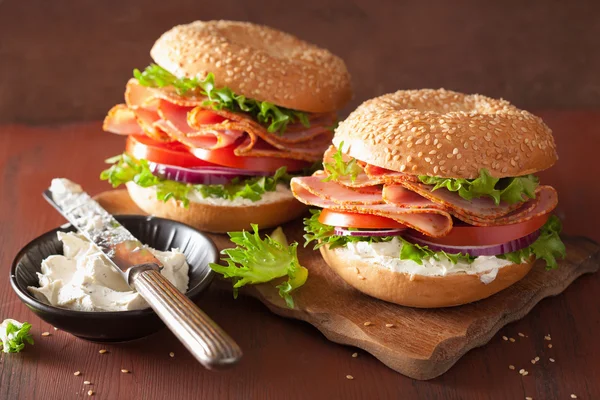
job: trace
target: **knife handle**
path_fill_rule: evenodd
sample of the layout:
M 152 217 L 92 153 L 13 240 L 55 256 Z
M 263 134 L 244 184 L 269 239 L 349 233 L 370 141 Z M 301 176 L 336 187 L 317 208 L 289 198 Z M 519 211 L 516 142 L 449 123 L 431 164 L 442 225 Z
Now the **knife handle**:
M 227 367 L 238 362 L 242 355 L 242 351 L 235 341 L 158 271 L 151 269 L 140 269 L 133 274 L 130 279 L 135 289 L 148 303 L 169 328 L 202 365 L 209 369 L 215 369 Z

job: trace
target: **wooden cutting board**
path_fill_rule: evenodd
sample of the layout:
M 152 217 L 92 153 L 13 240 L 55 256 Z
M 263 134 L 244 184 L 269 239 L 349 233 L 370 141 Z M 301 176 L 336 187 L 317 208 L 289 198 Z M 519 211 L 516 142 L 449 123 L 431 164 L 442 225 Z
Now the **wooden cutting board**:
M 294 293 L 295 309 L 288 309 L 273 284 L 261 284 L 249 288 L 244 292 L 257 298 L 273 312 L 282 316 L 306 321 L 316 327 L 330 340 L 337 343 L 355 346 L 369 352 L 390 368 L 415 379 L 426 380 L 443 374 L 469 350 L 484 345 L 505 325 L 526 315 L 541 299 L 561 293 L 580 275 L 597 271 L 600 265 L 600 246 L 589 239 L 581 237 L 563 237 L 567 250 L 567 258 L 560 262 L 559 270 L 547 271 L 539 264 L 521 281 L 490 298 L 464 306 L 429 310 L 404 307 L 377 300 L 359 292 L 347 284 L 328 268 L 318 252 L 308 248 L 299 247 L 300 263 L 309 269 L 309 277 L 305 285 Z M 144 214 L 131 200 L 125 190 L 115 190 L 97 195 L 99 202 L 113 214 Z M 289 240 L 303 242 L 302 221 L 295 221 L 284 227 Z M 220 250 L 232 246 L 225 235 L 210 234 Z

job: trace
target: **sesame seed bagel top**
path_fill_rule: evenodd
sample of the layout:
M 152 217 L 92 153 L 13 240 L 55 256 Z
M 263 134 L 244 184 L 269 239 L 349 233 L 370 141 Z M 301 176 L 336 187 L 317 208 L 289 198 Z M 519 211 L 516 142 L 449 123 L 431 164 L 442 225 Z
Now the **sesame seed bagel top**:
M 477 178 L 481 169 L 486 168 L 494 178 L 525 175 L 551 167 L 558 160 L 551 130 L 539 118 L 528 112 L 517 108 L 508 102 L 479 95 L 470 95 L 444 90 L 423 89 L 419 90 L 402 90 L 365 101 L 336 129 L 333 143 L 337 146 L 344 141 L 344 152 L 357 159 L 384 168 L 409 174 L 457 178 Z
M 176 26 L 162 35 L 156 42 L 151 50 L 151 55 L 155 62 L 176 76 L 196 77 L 203 78 L 210 72 L 214 74 L 216 87 L 227 86 L 236 93 L 256 100 L 270 102 L 283 107 L 315 113 L 333 112 L 343 107 L 352 97 L 350 76 L 343 60 L 326 50 L 303 41 L 289 34 L 264 26 L 244 22 L 228 21 L 197 21 L 189 24 Z

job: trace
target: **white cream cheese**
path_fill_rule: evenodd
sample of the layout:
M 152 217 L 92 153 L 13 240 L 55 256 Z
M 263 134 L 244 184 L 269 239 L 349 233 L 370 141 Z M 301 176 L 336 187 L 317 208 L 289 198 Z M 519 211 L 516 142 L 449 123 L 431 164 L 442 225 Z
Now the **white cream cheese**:
M 58 238 L 63 244 L 63 255 L 52 255 L 42 261 L 41 273 L 38 273 L 39 287 L 28 287 L 29 291 L 40 301 L 59 307 L 80 311 L 119 311 L 143 309 L 149 307 L 146 302 L 137 292 L 132 291 L 120 274 L 112 268 L 105 257 L 94 245 L 78 234 L 58 232 Z M 189 267 L 183 253 L 176 249 L 165 252 L 149 249 L 163 265 L 161 273 L 183 293 L 187 291 L 189 279 L 188 274 Z
M 448 259 L 441 257 L 439 261 L 432 259 L 422 259 L 422 266 L 412 260 L 400 260 L 399 255 L 403 244 L 397 237 L 388 242 L 371 243 L 364 241 L 349 243 L 344 247 L 334 249 L 339 255 L 348 259 L 356 259 L 365 260 L 380 268 L 387 269 L 391 271 L 412 275 L 435 276 L 444 276 L 457 273 L 465 273 L 471 275 L 477 275 L 483 283 L 488 284 L 495 279 L 500 268 L 512 264 L 510 261 L 491 256 L 478 256 L 472 263 L 460 262 L 454 264 Z
M 231 200 L 221 198 L 211 197 L 204 198 L 200 192 L 196 190 L 192 190 L 189 195 L 189 200 L 194 203 L 214 205 L 217 206 L 241 207 L 256 206 L 272 203 L 286 199 L 290 199 L 293 198 L 293 194 L 287 185 L 283 184 L 278 184 L 275 191 L 272 191 L 262 194 L 261 199 L 257 201 L 253 201 L 249 199 L 239 197 Z M 133 182 L 129 182 L 125 185 L 132 185 L 137 186 L 137 189 L 143 192 L 146 196 L 156 198 L 156 188 L 154 187 L 142 188 Z

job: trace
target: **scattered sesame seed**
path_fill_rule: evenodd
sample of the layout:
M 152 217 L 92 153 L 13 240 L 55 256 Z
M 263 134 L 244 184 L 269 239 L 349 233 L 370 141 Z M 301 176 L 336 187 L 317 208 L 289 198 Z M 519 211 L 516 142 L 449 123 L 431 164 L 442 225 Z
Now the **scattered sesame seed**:
M 86 381 L 83 382 L 84 385 L 91 385 L 91 382 L 86 380 Z
M 526 371 L 524 369 L 520 369 L 519 372 L 521 374 L 522 374 Z
M 534 359 L 532 359 L 531 362 L 531 364 L 536 364 L 536 360 Z
M 368 321 L 363 323 L 364 326 L 368 326 L 372 325 L 372 323 Z
M 530 372 L 526 371 L 523 373 L 523 376 L 527 376 L 529 373 Z
M 526 336 L 522 333 L 520 332 L 519 331 L 518 336 L 523 337 L 524 337 Z
M 551 348 L 554 346 L 551 344 L 552 343 L 548 344 L 548 346 L 546 347 Z
M 395 326 L 394 324 L 388 323 L 384 325 L 388 328 L 391 328 Z
M 103 349 L 99 350 L 99 352 L 100 354 L 104 354 L 108 352 L 106 349 Z
M 550 334 L 547 335 L 543 338 L 548 341 L 552 340 L 551 339 L 551 338 Z
M 351 375 L 346 375 L 346 379 L 351 380 L 352 380 L 355 378 Z
M 90 390 L 87 392 L 88 396 L 93 396 L 94 395 L 94 391 L 92 390 Z
M 130 373 L 130 371 L 126 369 L 121 369 L 121 372 L 126 374 Z
M 577 399 L 577 395 L 573 394 L 571 394 L 570 397 L 574 399 Z
M 510 365 L 507 367 L 511 370 L 515 370 L 515 366 L 514 365 Z
M 53 327 L 53 328 L 56 332 L 58 329 L 57 327 Z
M 502 336 L 502 338 L 504 341 L 508 341 L 508 337 L 506 336 Z
M 73 373 L 75 374 L 73 375 L 77 376 L 81 375 L 81 372 L 79 371 L 77 371 Z
M 353 359 L 354 358 L 357 358 L 358 357 L 358 353 L 356 352 L 352 354 Z
M 549 361 L 553 363 L 555 362 L 555 359 L 553 358 L 549 358 Z
M 515 339 L 511 337 L 510 339 L 509 337 L 509 341 L 514 343 L 516 340 Z
M 51 333 L 49 332 L 44 332 L 40 335 L 46 337 L 51 335 Z
M 526 399 L 524 400 L 533 400 L 533 398 L 528 396 L 524 398 Z
M 538 356 L 537 355 L 534 359 L 536 362 L 540 360 L 540 357 Z
M 171 358 L 175 357 L 175 353 L 174 352 L 170 352 L 169 355 Z

